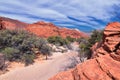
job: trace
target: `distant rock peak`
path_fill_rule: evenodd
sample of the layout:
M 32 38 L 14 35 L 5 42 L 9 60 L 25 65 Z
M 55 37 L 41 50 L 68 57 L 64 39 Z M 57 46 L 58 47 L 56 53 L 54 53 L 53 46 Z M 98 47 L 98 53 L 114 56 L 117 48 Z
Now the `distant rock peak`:
M 52 23 L 45 22 L 43 21 L 39 21 L 35 23 L 31 24 L 26 23 L 16 20 L 4 17 L 0 17 L 0 29 L 4 29 L 2 28 L 7 29 L 11 29 L 9 30 L 18 29 L 23 29 L 28 31 L 34 34 L 35 34 L 40 37 L 44 37 L 47 38 L 51 36 L 58 36 L 65 37 L 70 36 L 74 38 L 87 37 L 88 35 L 86 33 L 75 30 L 73 30 L 66 28 L 61 28 L 57 26 Z

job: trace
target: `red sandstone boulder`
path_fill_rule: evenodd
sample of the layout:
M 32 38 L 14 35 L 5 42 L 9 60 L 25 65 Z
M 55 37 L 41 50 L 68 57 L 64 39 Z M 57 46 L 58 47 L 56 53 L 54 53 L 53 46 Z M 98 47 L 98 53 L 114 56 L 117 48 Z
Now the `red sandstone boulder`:
M 92 58 L 95 57 L 99 57 L 97 56 L 108 54 L 109 52 L 109 54 L 113 52 L 117 53 L 115 54 L 120 54 L 119 51 L 120 53 L 120 46 L 119 48 L 120 42 L 120 35 L 119 37 L 120 33 L 120 23 L 118 22 L 112 22 L 114 23 L 109 23 L 106 27 L 104 31 L 103 37 L 103 41 L 95 45 L 91 48 L 92 50 L 92 54 L 93 52 L 92 56 L 93 54 Z M 97 47 L 94 47 L 95 46 Z
M 92 59 L 86 61 L 82 63 L 77 65 L 76 67 L 71 70 L 63 72 L 60 73 L 49 79 L 50 80 L 120 80 L 120 38 L 119 40 L 120 36 L 119 37 L 120 33 L 120 23 L 116 22 L 112 23 L 109 23 L 105 29 L 104 32 L 103 37 L 104 35 L 103 41 L 99 43 L 97 43 L 91 48 L 92 50 L 93 56 L 92 54 Z M 65 78 L 68 77 L 67 79 Z
M 69 71 L 63 72 L 62 72 L 51 78 L 48 80 L 120 80 L 120 71 L 119 66 L 120 68 L 120 62 L 115 60 L 108 54 L 109 55 L 105 55 L 94 59 L 91 59 L 83 63 L 78 65 L 73 69 Z

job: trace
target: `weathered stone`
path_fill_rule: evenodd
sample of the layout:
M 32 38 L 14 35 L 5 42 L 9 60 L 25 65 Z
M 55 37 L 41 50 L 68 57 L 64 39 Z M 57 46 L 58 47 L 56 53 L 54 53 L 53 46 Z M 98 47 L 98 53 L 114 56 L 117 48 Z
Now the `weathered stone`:
M 76 67 L 71 70 L 73 71 L 67 71 L 60 73 L 53 77 L 48 80 L 66 80 L 66 75 L 68 76 L 67 80 L 71 79 L 72 80 L 120 80 L 120 35 L 119 37 L 120 33 L 120 23 L 116 22 L 112 23 L 109 23 L 105 29 L 104 31 L 103 40 L 101 43 L 96 43 L 91 49 L 93 54 L 92 55 L 92 59 L 86 61 L 82 63 L 77 65 Z
M 102 43 L 97 44 L 92 47 L 92 50 L 91 48 L 93 55 L 92 53 L 93 56 L 91 57 L 96 57 L 94 56 L 99 57 L 97 56 L 102 54 L 103 55 L 110 53 L 109 54 L 113 52 L 117 53 L 115 54 L 120 54 L 119 52 L 120 52 L 119 48 L 120 44 L 120 33 L 118 33 L 120 30 L 120 23 L 116 22 L 112 22 L 114 23 L 109 23 L 109 25 L 107 25 L 104 31 L 103 38 L 104 38 L 102 42 Z M 100 47 L 97 47 L 98 46 Z

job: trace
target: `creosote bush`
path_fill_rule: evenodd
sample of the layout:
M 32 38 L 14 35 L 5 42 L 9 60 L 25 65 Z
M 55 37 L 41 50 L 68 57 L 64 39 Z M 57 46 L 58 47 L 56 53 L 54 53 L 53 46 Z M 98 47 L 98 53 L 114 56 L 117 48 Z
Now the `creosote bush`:
M 50 54 L 50 49 L 47 49 L 50 47 L 47 45 L 47 41 L 45 39 L 41 38 L 38 37 L 30 33 L 23 30 L 1 30 L 0 33 L 0 52 L 4 54 L 5 54 L 6 60 L 13 61 L 20 61 L 26 64 L 27 65 L 28 65 L 34 62 L 34 60 L 36 57 L 34 48 L 38 48 L 36 49 L 41 52 L 43 51 L 46 52 L 42 54 Z

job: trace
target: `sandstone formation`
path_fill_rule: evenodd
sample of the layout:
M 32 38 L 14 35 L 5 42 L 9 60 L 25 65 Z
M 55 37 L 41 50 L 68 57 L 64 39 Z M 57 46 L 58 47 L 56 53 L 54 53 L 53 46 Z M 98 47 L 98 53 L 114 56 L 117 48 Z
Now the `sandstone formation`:
M 120 47 L 120 23 L 118 22 L 112 22 L 114 23 L 109 23 L 106 27 L 104 31 L 103 40 L 102 42 L 98 43 L 97 43 L 91 48 L 95 50 L 92 50 L 93 56 L 92 54 L 92 58 L 98 57 L 102 55 L 109 54 L 114 52 L 116 54 L 120 54 L 119 52 L 120 50 L 119 45 Z M 96 46 L 96 48 L 92 48 L 95 46 Z
M 86 61 L 80 64 L 79 64 L 74 68 L 68 71 L 62 72 L 49 79 L 50 80 L 120 80 L 120 23 L 118 22 L 112 22 L 114 23 L 109 23 L 105 29 L 104 32 L 103 37 L 103 41 L 99 43 L 96 43 L 92 48 L 93 52 L 92 50 L 93 56 L 92 54 L 92 59 Z
M 37 35 L 37 36 L 44 37 L 54 36 L 58 35 L 58 30 L 57 29 L 59 28 L 54 25 L 50 23 L 40 22 L 36 22 L 38 23 L 29 24 L 29 25 L 26 29 L 26 30 L 31 32 Z
M 73 29 L 63 28 L 59 28 L 59 32 L 60 36 L 65 37 L 70 36 L 74 38 L 86 37 L 88 36 L 84 33 L 74 29 L 73 31 Z
M 32 33 L 37 35 L 38 36 L 42 37 L 47 38 L 51 36 L 60 36 L 64 38 L 68 36 L 70 36 L 74 38 L 87 37 L 87 35 L 85 33 L 75 30 L 64 28 L 62 28 L 58 27 L 51 23 L 46 23 L 42 21 L 40 22 L 38 22 L 31 24 L 26 23 L 18 21 L 19 20 L 9 19 L 11 18 L 0 17 L 0 30 L 3 29 L 8 29 L 12 30 L 17 29 L 23 29 L 28 31 Z
M 51 23 L 39 22 L 31 24 L 26 28 L 26 30 L 31 32 L 37 35 L 38 36 L 48 38 L 46 37 L 55 36 L 62 36 L 64 38 L 68 36 L 70 36 L 74 38 L 87 37 L 87 35 L 85 33 L 75 30 L 64 28 L 62 28 L 58 27 Z
M 0 30 L 3 29 L 8 29 L 13 30 L 14 29 L 18 29 L 22 28 L 22 29 L 28 26 L 28 24 L 23 22 L 21 22 L 17 20 L 12 19 L 3 17 L 0 17 Z

